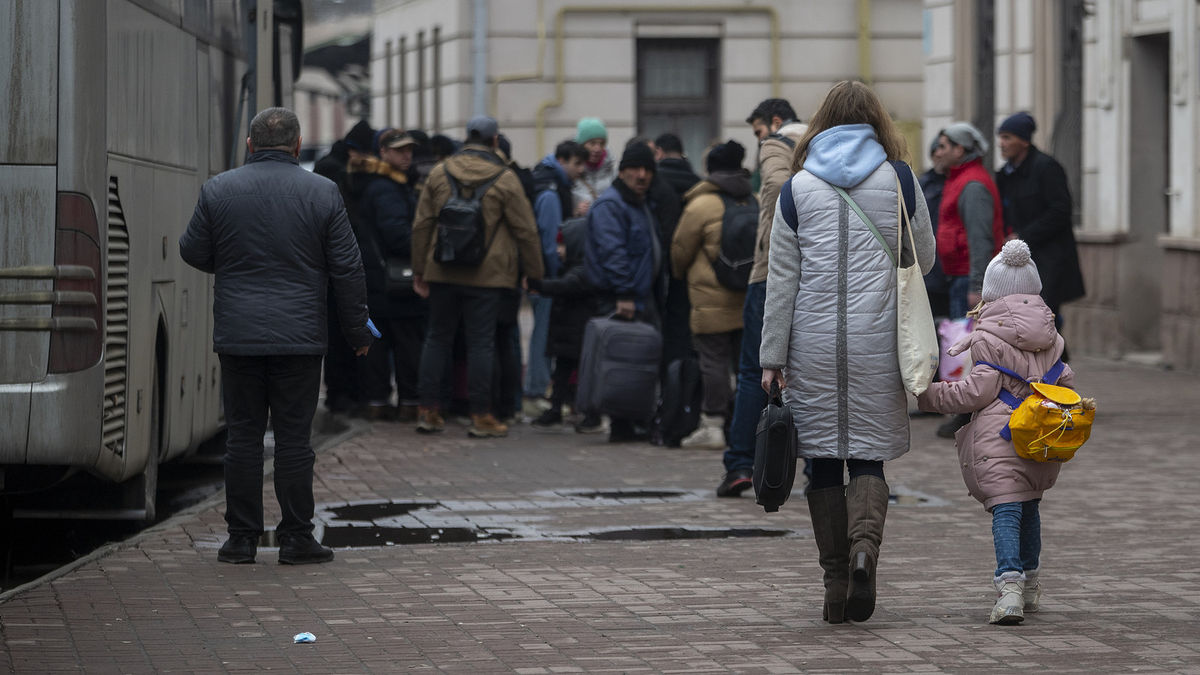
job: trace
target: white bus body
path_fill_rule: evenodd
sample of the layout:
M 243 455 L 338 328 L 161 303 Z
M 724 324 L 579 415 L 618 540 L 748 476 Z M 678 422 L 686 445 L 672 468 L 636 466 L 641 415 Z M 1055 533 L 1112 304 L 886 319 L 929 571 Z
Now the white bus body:
M 84 469 L 107 483 L 141 484 L 150 493 L 145 504 L 94 504 L 96 511 L 153 515 L 153 490 L 158 462 L 185 455 L 222 428 L 218 361 L 211 348 L 211 277 L 182 263 L 176 243 L 187 224 L 203 181 L 243 160 L 245 128 L 239 109 L 247 63 L 243 38 L 256 6 L 253 0 L 0 0 L 0 41 L 6 36 L 13 47 L 0 51 L 0 119 L 5 127 L 0 136 L 0 467 L 4 493 L 27 492 L 50 486 L 69 473 Z

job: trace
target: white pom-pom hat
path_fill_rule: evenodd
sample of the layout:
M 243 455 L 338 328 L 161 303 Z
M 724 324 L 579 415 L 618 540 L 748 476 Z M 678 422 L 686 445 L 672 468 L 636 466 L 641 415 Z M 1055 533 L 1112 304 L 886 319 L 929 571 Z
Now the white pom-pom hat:
M 1005 243 L 1002 249 L 989 263 L 985 273 L 982 289 L 982 301 L 989 302 L 1008 295 L 1021 294 L 1036 295 L 1041 292 L 1042 286 L 1037 267 L 1032 260 L 1028 245 L 1023 240 L 1012 240 Z

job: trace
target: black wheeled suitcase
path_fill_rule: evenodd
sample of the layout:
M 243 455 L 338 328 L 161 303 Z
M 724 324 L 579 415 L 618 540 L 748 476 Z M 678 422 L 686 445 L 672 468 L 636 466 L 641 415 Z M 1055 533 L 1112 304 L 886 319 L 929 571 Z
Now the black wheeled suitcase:
M 589 320 L 585 328 L 580 364 L 576 402 L 579 409 L 586 414 L 606 414 L 616 418 L 643 421 L 652 420 L 657 407 L 657 389 L 662 346 L 661 335 L 653 325 L 638 320 L 624 320 L 613 317 L 597 317 Z
M 797 467 L 797 437 L 791 410 L 782 402 L 778 385 L 773 385 L 767 405 L 761 413 L 756 432 L 756 448 L 752 482 L 756 497 L 756 503 L 762 506 L 766 512 L 775 512 L 786 502 L 792 490 Z

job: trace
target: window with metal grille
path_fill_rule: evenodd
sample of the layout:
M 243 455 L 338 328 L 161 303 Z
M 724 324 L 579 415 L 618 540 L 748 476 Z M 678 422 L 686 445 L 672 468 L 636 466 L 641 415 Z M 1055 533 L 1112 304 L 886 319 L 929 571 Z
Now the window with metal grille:
M 670 132 L 679 136 L 688 155 L 696 166 L 708 144 L 718 138 L 720 120 L 719 55 L 720 43 L 718 39 L 668 38 L 647 38 L 637 40 L 637 97 L 638 130 L 652 139 L 660 134 Z

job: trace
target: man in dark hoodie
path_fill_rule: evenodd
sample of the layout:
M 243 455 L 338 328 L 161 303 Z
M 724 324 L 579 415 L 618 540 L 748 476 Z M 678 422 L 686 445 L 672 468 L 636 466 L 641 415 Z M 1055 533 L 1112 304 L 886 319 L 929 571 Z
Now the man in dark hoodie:
M 558 144 L 553 154 L 545 157 L 533 170 L 534 193 L 533 209 L 541 243 L 545 278 L 557 277 L 559 269 L 558 242 L 562 223 L 571 217 L 573 210 L 572 183 L 580 177 L 585 169 L 589 153 L 581 144 L 568 140 Z M 546 352 L 551 306 L 551 298 L 532 296 L 530 302 L 534 316 L 534 325 L 530 338 L 524 392 L 526 397 L 539 398 L 544 397 L 550 380 L 550 359 Z
M 692 338 L 689 326 L 690 305 L 687 280 L 671 276 L 668 281 L 663 313 L 663 368 L 672 361 L 691 356 L 693 351 Z M 663 133 L 654 140 L 653 147 L 658 166 L 657 180 L 671 188 L 676 196 L 676 202 L 681 210 L 685 193 L 701 181 L 684 155 L 682 143 L 677 134 Z M 660 220 L 664 249 L 669 248 L 680 216 L 680 211 L 675 211 L 675 219 L 669 222 Z

